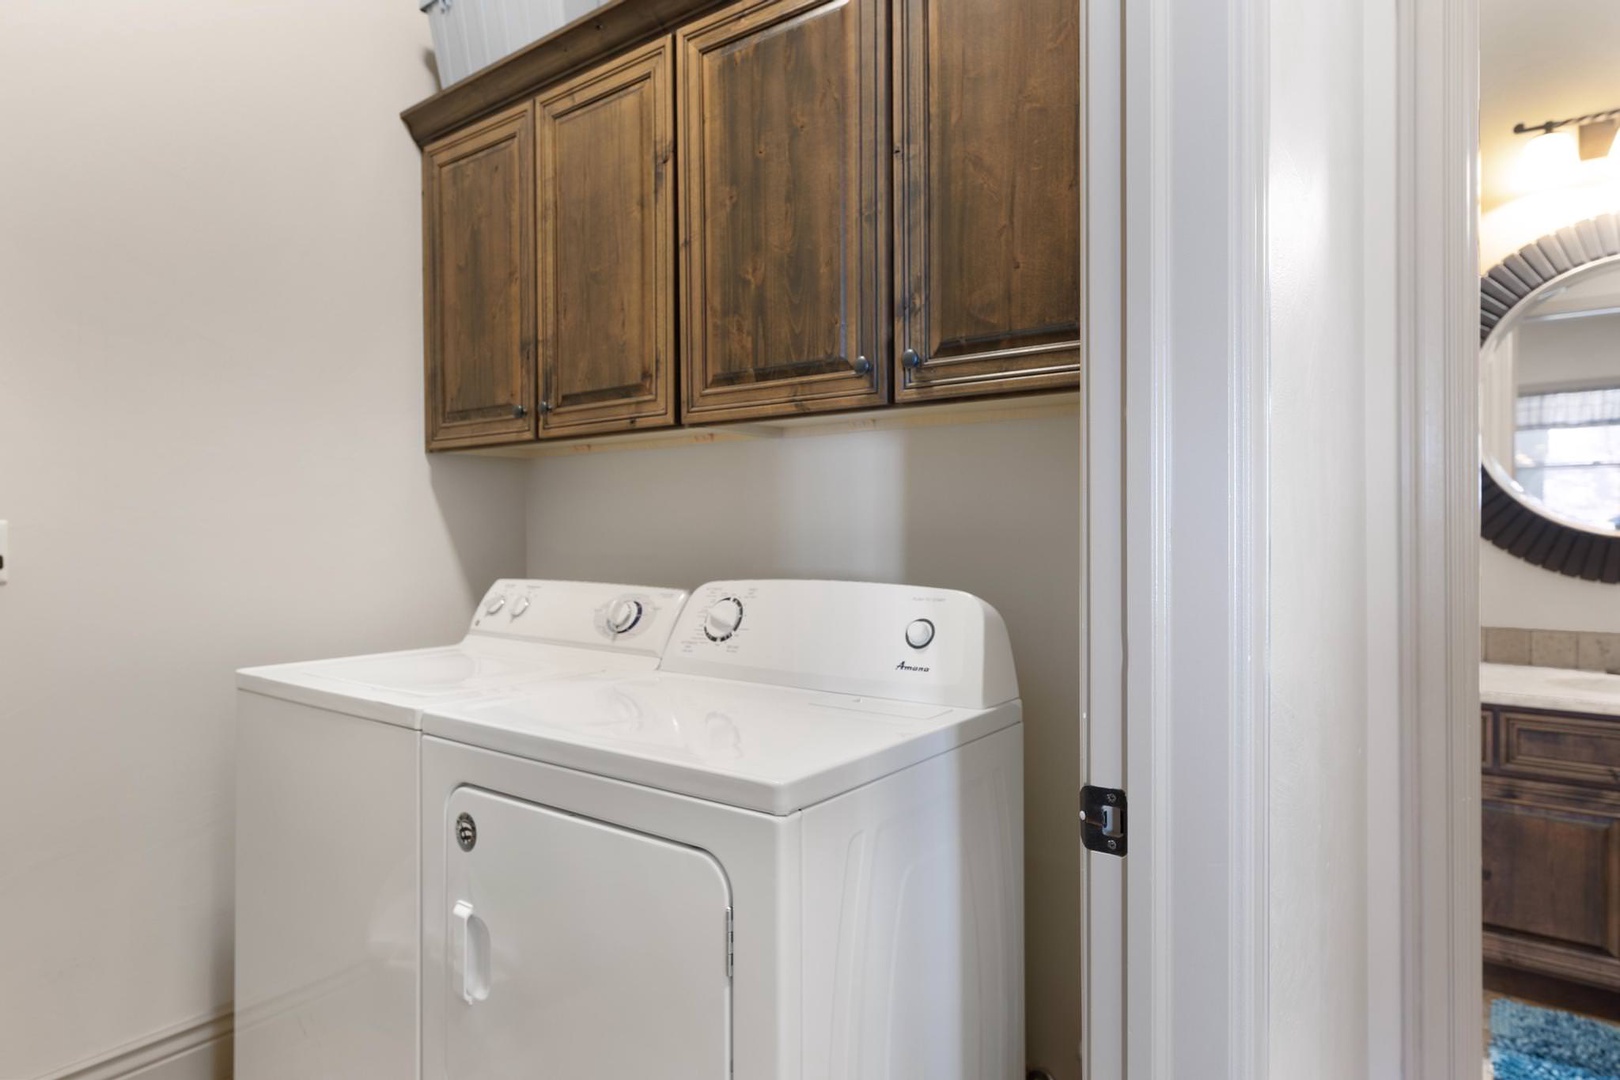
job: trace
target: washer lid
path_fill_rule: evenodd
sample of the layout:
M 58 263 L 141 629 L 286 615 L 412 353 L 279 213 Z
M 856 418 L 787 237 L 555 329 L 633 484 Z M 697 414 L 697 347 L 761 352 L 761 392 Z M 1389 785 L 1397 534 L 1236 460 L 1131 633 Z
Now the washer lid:
M 601 650 L 472 636 L 452 646 L 245 669 L 237 673 L 237 686 L 241 689 L 350 715 L 419 729 L 423 709 L 517 692 L 538 682 L 599 671 L 628 673 L 651 669 L 657 661 L 642 654 L 612 654 Z
M 487 697 L 560 675 L 602 671 L 626 672 L 653 669 L 686 597 L 685 591 L 618 584 L 541 580 L 497 580 L 475 610 L 468 635 L 457 645 L 245 669 L 238 672 L 238 688 L 350 715 L 418 729 L 422 710 L 427 706 Z
M 548 682 L 543 691 L 425 711 L 423 731 L 456 742 L 747 809 L 785 816 L 1020 721 L 1019 701 L 983 710 L 820 692 L 677 674 L 655 673 L 641 676 L 572 678 Z

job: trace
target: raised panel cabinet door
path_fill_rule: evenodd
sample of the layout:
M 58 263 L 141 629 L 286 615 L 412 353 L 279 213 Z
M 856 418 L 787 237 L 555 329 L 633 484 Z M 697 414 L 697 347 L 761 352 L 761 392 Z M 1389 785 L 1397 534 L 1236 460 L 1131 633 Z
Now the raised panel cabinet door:
M 731 5 L 678 31 L 679 89 L 677 116 L 681 178 L 682 330 L 686 417 L 688 423 L 854 408 L 887 400 L 887 258 L 884 144 L 883 26 L 875 0 L 749 0 Z
M 525 103 L 428 146 L 424 153 L 425 377 L 428 448 L 439 449 L 508 443 L 535 437 L 535 190 L 532 106 Z
M 537 102 L 537 145 L 540 182 L 539 298 L 542 438 L 673 425 L 674 297 L 672 163 L 673 145 L 672 42 L 667 38 L 549 90 Z
M 1079 11 L 1073 0 L 894 0 L 895 164 L 896 400 L 903 401 L 1076 386 L 1081 358 L 1081 131 Z
M 1610 957 L 1620 956 L 1620 820 L 1578 811 L 1488 800 L 1483 803 L 1483 916 L 1487 928 L 1527 934 Z

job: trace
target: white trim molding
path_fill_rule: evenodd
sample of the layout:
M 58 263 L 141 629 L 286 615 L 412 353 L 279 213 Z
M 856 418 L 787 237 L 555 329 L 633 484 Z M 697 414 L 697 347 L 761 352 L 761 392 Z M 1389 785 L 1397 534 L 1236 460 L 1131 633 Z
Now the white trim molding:
M 35 1080 L 124 1080 L 128 1078 L 175 1080 L 212 1080 L 230 1075 L 233 1012 L 230 1005 L 221 1009 L 142 1038 L 62 1069 L 40 1076 Z
M 1399 425 L 1401 703 L 1401 874 L 1403 1063 L 1406 1080 L 1462 1080 L 1480 1075 L 1481 970 L 1477 566 L 1478 549 L 1476 157 L 1477 153 L 1478 0 L 1402 0 L 1397 5 L 1397 354 Z
M 1229 886 L 1232 917 L 1229 951 L 1228 1077 L 1260 1079 L 1269 1075 L 1270 959 L 1270 693 L 1268 669 L 1270 655 L 1268 405 L 1271 380 L 1269 224 L 1270 28 L 1268 0 L 1249 0 L 1235 5 L 1229 32 L 1230 69 L 1229 166 L 1231 191 L 1228 298 L 1231 319 L 1228 459 L 1231 484 L 1229 604 L 1230 654 L 1228 781 L 1231 793 Z

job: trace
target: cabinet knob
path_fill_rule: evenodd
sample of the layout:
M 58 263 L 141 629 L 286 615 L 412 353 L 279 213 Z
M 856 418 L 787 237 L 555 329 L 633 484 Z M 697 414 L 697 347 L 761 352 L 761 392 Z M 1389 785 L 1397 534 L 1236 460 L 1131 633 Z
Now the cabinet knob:
M 907 348 L 902 355 L 902 362 L 906 367 L 915 369 L 921 367 L 923 362 L 922 358 L 918 352 L 912 348 Z
M 871 372 L 872 366 L 867 357 L 861 355 L 857 357 L 853 367 L 854 372 L 859 375 L 865 375 Z
M 551 412 L 553 407 L 548 400 L 543 400 L 538 404 L 539 412 L 543 414 L 547 414 Z
M 513 406 L 513 416 L 516 418 L 522 418 L 526 416 L 528 412 L 527 408 L 522 404 L 517 404 Z

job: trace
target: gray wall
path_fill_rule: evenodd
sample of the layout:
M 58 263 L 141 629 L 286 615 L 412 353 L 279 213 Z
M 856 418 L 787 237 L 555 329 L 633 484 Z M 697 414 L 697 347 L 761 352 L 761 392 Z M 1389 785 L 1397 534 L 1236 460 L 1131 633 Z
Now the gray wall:
M 11 522 L 11 582 L 0 590 L 0 1078 L 39 1078 L 178 1028 L 210 1041 L 155 1077 L 206 1075 L 229 1049 L 206 1019 L 229 1007 L 233 989 L 234 667 L 453 639 L 491 578 L 523 569 L 523 466 L 479 460 L 427 460 L 422 453 L 419 156 L 396 113 L 431 92 L 426 21 L 411 5 L 288 0 L 267 4 L 153 6 L 133 0 L 0 4 L 0 70 L 27 93 L 0 94 L 0 126 L 9 141 L 0 224 L 0 517 Z

